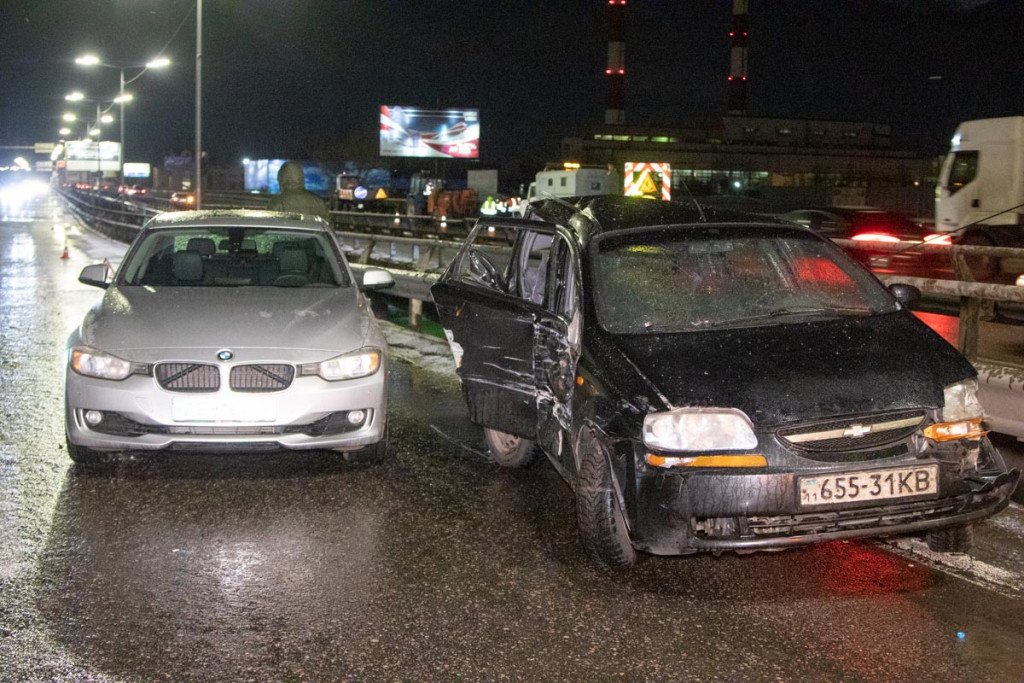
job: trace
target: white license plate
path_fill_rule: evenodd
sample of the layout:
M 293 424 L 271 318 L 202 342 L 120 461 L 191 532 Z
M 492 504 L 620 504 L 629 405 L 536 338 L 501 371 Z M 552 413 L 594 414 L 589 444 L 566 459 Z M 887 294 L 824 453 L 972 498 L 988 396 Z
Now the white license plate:
M 938 490 L 938 465 L 846 472 L 842 474 L 799 478 L 801 507 L 809 507 L 898 498 L 920 497 L 936 494 Z
M 216 396 L 189 396 L 187 397 L 173 397 L 172 402 L 172 419 L 176 422 L 274 422 L 277 418 L 277 400 L 264 397 L 253 397 L 235 396 L 230 399 Z

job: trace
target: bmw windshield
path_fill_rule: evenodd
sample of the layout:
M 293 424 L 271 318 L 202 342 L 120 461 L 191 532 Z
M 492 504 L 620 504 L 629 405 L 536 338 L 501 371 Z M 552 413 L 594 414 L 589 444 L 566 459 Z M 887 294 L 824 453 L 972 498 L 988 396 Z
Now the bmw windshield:
M 188 227 L 190 228 L 152 230 L 128 254 L 119 276 L 119 285 L 198 287 L 270 286 L 275 287 L 336 287 L 349 285 L 349 278 L 330 240 L 325 234 L 308 231 L 264 228 L 220 227 Z
M 663 227 L 613 233 L 596 240 L 593 262 L 595 301 L 599 323 L 612 334 L 675 332 L 796 322 L 827 317 L 859 316 L 896 311 L 895 300 L 877 280 L 828 243 L 812 235 L 773 227 L 710 226 L 677 228 Z

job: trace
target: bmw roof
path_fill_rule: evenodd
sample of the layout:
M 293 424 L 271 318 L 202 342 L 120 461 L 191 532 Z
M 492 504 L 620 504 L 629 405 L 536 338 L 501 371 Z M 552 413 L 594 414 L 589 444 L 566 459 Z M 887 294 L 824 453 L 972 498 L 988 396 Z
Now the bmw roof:
M 143 229 L 156 229 L 190 227 L 271 227 L 300 230 L 325 231 L 330 229 L 328 223 L 321 218 L 307 214 L 245 209 L 217 209 L 213 210 L 181 211 L 170 211 L 159 214 L 147 222 Z

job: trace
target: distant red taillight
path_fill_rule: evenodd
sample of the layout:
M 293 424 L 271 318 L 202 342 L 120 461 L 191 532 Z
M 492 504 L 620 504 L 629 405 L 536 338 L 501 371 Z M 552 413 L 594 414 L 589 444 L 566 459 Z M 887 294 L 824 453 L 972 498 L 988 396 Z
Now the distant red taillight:
M 877 232 L 868 232 L 866 233 L 862 233 L 852 236 L 852 240 L 859 241 L 868 241 L 892 243 L 897 243 L 901 240 L 896 236 L 885 233 Z
M 924 242 L 930 244 L 952 245 L 952 236 L 947 233 L 932 233 L 924 236 Z

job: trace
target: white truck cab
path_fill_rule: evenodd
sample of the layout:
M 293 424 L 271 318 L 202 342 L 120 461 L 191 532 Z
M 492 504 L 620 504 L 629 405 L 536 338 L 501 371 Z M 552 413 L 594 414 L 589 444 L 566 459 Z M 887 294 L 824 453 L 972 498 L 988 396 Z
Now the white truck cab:
M 972 242 L 978 244 L 1003 244 L 1014 232 L 1018 233 L 1020 242 L 1024 245 L 1024 207 L 1017 206 L 1024 203 L 1024 116 L 965 121 L 959 125 L 953 137 L 950 152 L 943 163 L 936 191 L 936 230 L 943 232 L 956 231 L 972 223 L 980 223 L 979 227 L 992 227 L 985 231 L 986 240 Z M 1016 226 L 1015 230 L 994 226 Z M 997 215 L 1013 207 L 1018 208 Z

